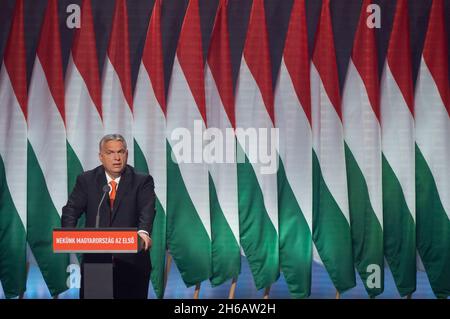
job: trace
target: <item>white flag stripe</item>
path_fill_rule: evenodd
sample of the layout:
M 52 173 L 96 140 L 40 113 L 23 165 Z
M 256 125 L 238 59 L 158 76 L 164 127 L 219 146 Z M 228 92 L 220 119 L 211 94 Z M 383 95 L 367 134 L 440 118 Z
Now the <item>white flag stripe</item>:
M 239 114 L 236 118 L 236 127 L 244 130 L 255 127 L 258 131 L 261 128 L 272 128 L 273 126 L 271 119 L 269 116 L 260 91 L 255 80 L 252 75 L 245 60 L 246 59 L 242 59 L 236 92 L 236 114 Z M 255 163 L 251 163 L 263 195 L 264 205 L 271 221 L 278 233 L 278 218 L 277 187 L 277 174 L 262 174 L 262 169 L 267 168 L 267 164 L 263 164 L 259 158 Z M 236 136 L 241 146 L 246 145 L 245 137 L 240 130 L 236 130 Z M 261 144 L 260 139 L 266 137 L 258 132 L 258 152 Z M 270 129 L 266 132 L 270 140 Z M 268 143 L 263 144 L 268 145 Z
M 145 66 L 141 63 L 135 90 L 134 109 L 135 126 L 134 127 L 134 136 L 143 153 L 146 157 L 149 173 L 155 179 L 155 193 L 162 206 L 164 211 L 166 211 L 166 189 L 167 185 L 166 166 L 165 157 L 166 159 L 165 116 L 157 100 L 148 74 Z M 152 154 L 164 154 L 155 158 Z
M 51 94 L 39 57 L 36 57 L 33 70 L 33 78 L 31 82 L 29 92 L 28 137 L 46 181 L 46 185 L 53 203 L 59 215 L 61 215 L 62 207 L 67 203 L 67 167 L 66 142 L 64 122 Z
M 275 90 L 275 111 L 276 125 L 279 129 L 279 149 L 280 157 L 282 159 L 287 178 L 299 206 L 306 220 L 312 232 L 312 134 L 310 124 L 302 106 L 299 101 L 287 69 L 283 58 L 281 62 L 277 86 Z
M 81 163 L 84 170 L 90 169 L 99 165 L 99 160 L 97 154 L 99 150 L 98 143 L 103 135 L 103 129 L 102 120 L 92 99 L 85 83 L 74 62 L 71 53 L 66 73 L 65 102 L 67 122 L 66 124 L 67 130 L 67 139 Z
M 435 82 L 423 58 L 422 59 L 416 89 L 416 102 L 415 113 L 417 118 L 421 120 L 416 120 L 416 138 L 417 144 L 423 155 L 433 175 L 434 180 L 436 184 L 440 199 L 450 220 L 450 119 Z
M 27 139 L 27 127 L 26 120 L 13 89 L 5 64 L 3 63 L 0 72 L 0 105 L 2 105 L 2 116 L 0 118 L 0 152 L 5 168 L 6 181 L 15 207 L 23 224 L 26 225 L 27 218 L 26 205 L 26 189 L 27 159 L 26 155 Z M 3 107 L 9 105 L 11 107 Z
M 128 150 L 128 164 L 134 165 L 134 148 L 132 128 L 133 116 L 130 108 L 124 95 L 119 77 L 114 68 L 108 56 L 106 56 L 103 74 L 102 85 L 102 105 L 103 109 L 104 131 L 105 134 L 113 134 L 117 133 L 122 135 L 126 139 Z
M 311 87 L 312 117 L 313 121 L 312 126 L 313 132 L 313 146 L 319 161 L 321 170 L 325 183 L 347 221 L 350 224 L 346 169 L 343 139 L 343 129 L 341 121 L 327 94 L 319 74 L 314 64 L 311 64 Z M 317 109 L 320 104 L 320 110 Z
M 415 171 L 414 158 L 415 154 L 414 143 L 414 120 L 400 90 L 392 74 L 388 64 L 386 62 L 381 83 L 381 105 L 383 117 L 382 134 L 382 145 L 383 153 L 393 170 L 402 188 L 408 208 L 415 222 Z
M 196 103 L 189 87 L 187 81 L 177 57 L 177 55 L 174 60 L 171 83 L 169 90 L 173 94 L 169 94 L 167 105 L 167 118 L 171 119 L 167 124 L 167 136 L 172 147 L 179 142 L 171 137 L 173 131 L 180 128 L 187 128 L 191 133 L 191 140 L 186 142 L 191 142 L 191 160 L 203 159 L 203 151 L 202 147 L 195 147 L 196 143 L 202 145 L 202 135 L 205 129 L 205 125 Z M 209 196 L 204 196 L 209 194 L 209 179 L 207 166 L 201 160 L 201 163 L 184 163 L 181 159 L 177 157 L 177 152 L 172 152 L 175 156 L 186 188 L 198 215 L 199 215 L 210 239 L 211 237 L 210 221 Z M 194 125 L 195 121 L 201 121 L 201 130 L 194 131 Z M 200 135 L 194 135 L 193 133 L 202 134 Z
M 206 92 L 212 92 L 205 96 L 207 108 L 208 127 L 218 128 L 222 131 L 224 139 L 223 141 L 223 155 L 224 163 L 213 164 L 209 166 L 211 176 L 217 191 L 218 201 L 225 217 L 232 231 L 237 243 L 239 243 L 239 223 L 237 185 L 237 168 L 235 163 L 230 163 L 226 162 L 227 157 L 231 157 L 235 161 L 235 137 L 234 133 L 226 137 L 226 129 L 233 130 L 231 123 L 226 113 L 215 82 L 208 64 L 206 64 L 205 71 L 205 82 Z M 216 139 L 211 144 L 216 143 L 217 147 L 221 147 Z M 229 137 L 232 137 L 232 142 L 225 139 Z
M 362 172 L 367 185 L 371 205 L 382 228 L 382 199 L 381 158 L 381 130 L 380 125 L 371 105 L 364 83 L 351 58 L 347 74 L 346 84 L 343 95 L 344 128 L 345 132 L 345 139 Z

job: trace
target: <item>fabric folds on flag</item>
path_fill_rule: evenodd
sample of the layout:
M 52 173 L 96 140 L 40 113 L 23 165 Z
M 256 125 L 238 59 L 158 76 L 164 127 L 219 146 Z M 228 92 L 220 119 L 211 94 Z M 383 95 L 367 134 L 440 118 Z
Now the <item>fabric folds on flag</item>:
M 280 131 L 279 153 L 280 159 L 278 174 L 278 211 L 280 246 L 280 266 L 288 285 L 291 296 L 297 298 L 304 298 L 309 296 L 311 291 L 312 243 L 312 142 L 311 119 L 310 70 L 310 63 L 308 49 L 306 22 L 305 0 L 294 2 L 290 19 L 282 61 L 275 90 L 275 125 Z
M 102 84 L 102 105 L 103 109 L 102 114 L 105 134 L 112 134 L 119 133 L 124 137 L 127 143 L 128 153 L 128 164 L 134 165 L 134 144 L 132 127 L 133 125 L 133 107 L 131 79 L 131 72 L 129 42 L 128 20 L 127 5 L 126 0 L 116 0 L 111 33 L 103 69 Z
M 450 151 L 450 99 L 448 69 L 448 36 L 445 30 L 444 4 L 442 0 L 434 0 L 429 18 L 428 28 L 417 81 L 415 96 L 416 152 L 416 187 L 417 247 L 429 279 L 433 291 L 438 298 L 447 298 L 450 294 Z
M 202 137 L 206 127 L 206 118 L 204 73 L 200 25 L 199 4 L 198 0 L 190 0 L 187 9 L 182 27 L 175 58 L 169 88 L 167 103 L 167 137 L 168 141 L 167 156 L 167 192 L 167 241 L 169 250 L 179 270 L 184 282 L 188 287 L 199 283 L 210 278 L 211 274 L 211 239 L 208 167 L 203 159 Z
M 311 68 L 311 94 L 312 116 L 313 146 L 313 238 L 318 254 L 314 258 L 322 261 L 337 291 L 342 292 L 356 286 L 353 262 L 347 183 L 346 168 L 344 148 L 344 135 L 342 121 L 341 101 L 330 12 L 330 0 L 325 0 L 322 4 L 321 14 L 317 32 Z
M 240 266 L 241 260 L 239 240 L 239 222 L 237 190 L 237 171 L 235 151 L 236 143 L 234 132 L 235 118 L 235 110 L 232 77 L 231 72 L 231 63 L 228 26 L 228 17 L 227 0 L 221 0 L 218 7 L 205 70 L 205 81 L 206 105 L 208 129 L 217 130 L 218 136 L 212 133 L 210 146 L 216 157 L 211 159 L 209 167 L 210 179 L 210 203 L 212 246 L 212 275 L 210 279 L 213 286 L 219 285 L 230 279 L 237 278 L 240 272 Z M 231 157 L 232 161 L 228 163 L 227 159 Z
M 83 0 L 82 4 L 81 21 L 81 28 L 75 30 L 74 38 L 66 72 L 65 89 L 66 122 L 67 130 L 67 150 L 68 192 L 70 194 L 75 184 L 77 176 L 84 171 L 92 169 L 100 164 L 98 157 L 99 147 L 99 142 L 103 135 L 103 131 L 101 97 L 101 85 L 100 80 L 92 12 L 91 1 L 87 0 Z
M 238 191 L 240 242 L 249 264 L 257 290 L 269 286 L 279 278 L 278 206 L 277 199 L 277 179 L 276 170 L 264 165 L 253 151 L 262 145 L 272 145 L 277 142 L 271 138 L 271 130 L 274 126 L 274 101 L 271 70 L 271 63 L 264 5 L 264 0 L 254 0 L 252 6 L 248 29 L 236 87 L 236 119 Z M 251 138 L 251 132 L 255 133 L 257 141 Z
M 27 190 L 27 102 L 26 57 L 24 35 L 24 0 L 16 0 L 12 23 L 0 73 L 0 103 L 1 107 L 0 124 L 0 247 L 0 279 L 6 298 L 12 298 L 23 294 L 26 289 L 26 260 Z
M 31 249 L 52 297 L 68 289 L 66 284 L 67 274 L 66 269 L 69 262 L 69 254 L 54 254 L 52 244 L 52 232 L 54 228 L 61 227 L 60 217 L 62 212 L 62 208 L 67 201 L 67 169 L 64 88 L 62 65 L 60 35 L 59 29 L 57 0 L 49 0 L 45 14 L 29 89 L 28 104 L 28 142 L 27 165 L 27 238 Z
M 360 18 L 355 37 L 351 58 L 349 62 L 342 103 L 348 185 L 348 190 L 354 262 L 369 296 L 374 297 L 383 292 L 384 286 L 383 226 L 382 194 L 381 147 L 380 106 L 378 71 L 374 29 L 369 28 L 366 23 L 370 14 L 366 8 L 371 4 L 371 0 L 365 0 L 362 5 Z
M 405 296 L 414 292 L 416 288 L 416 243 L 415 220 L 415 182 L 414 161 L 415 151 L 413 91 L 412 82 L 411 57 L 409 35 L 409 26 L 407 0 L 398 0 L 385 63 L 381 83 L 381 105 L 382 153 L 383 221 L 384 249 L 385 256 L 391 270 L 398 290 L 401 296 Z
M 164 86 L 163 57 L 161 38 L 161 0 L 156 0 L 154 5 L 147 32 L 146 40 L 135 89 L 134 102 L 134 133 L 135 143 L 134 147 L 135 157 L 135 167 L 137 171 L 148 173 L 154 178 L 156 198 L 156 213 L 151 234 L 152 246 L 150 253 L 152 266 L 151 279 L 153 288 L 157 297 L 162 299 L 164 295 L 164 279 L 166 248 L 166 211 L 167 205 L 166 201 L 167 193 L 166 150 L 166 106 Z

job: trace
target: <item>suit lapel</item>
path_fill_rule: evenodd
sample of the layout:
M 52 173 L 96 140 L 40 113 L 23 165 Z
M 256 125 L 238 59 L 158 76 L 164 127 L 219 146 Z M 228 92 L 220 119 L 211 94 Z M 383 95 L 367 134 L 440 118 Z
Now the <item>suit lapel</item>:
M 115 200 L 114 199 L 114 204 L 112 213 L 112 217 L 111 221 L 113 221 L 116 215 L 122 199 L 125 194 L 130 190 L 133 177 L 132 174 L 131 169 L 127 166 L 124 171 L 121 177 L 118 187 Z
M 103 193 L 103 185 L 104 187 L 107 183 L 106 174 L 104 169 L 103 166 L 99 166 L 96 173 L 96 177 L 97 189 L 98 192 L 101 196 Z
M 110 202 L 108 194 L 107 193 L 101 205 L 100 210 L 100 225 L 104 225 L 103 227 L 109 225 L 109 221 L 111 212 Z M 98 199 L 99 204 L 103 194 L 103 187 L 108 184 L 107 183 L 106 174 L 104 169 L 103 166 L 99 166 L 96 173 L 96 181 L 97 187 L 96 187 Z

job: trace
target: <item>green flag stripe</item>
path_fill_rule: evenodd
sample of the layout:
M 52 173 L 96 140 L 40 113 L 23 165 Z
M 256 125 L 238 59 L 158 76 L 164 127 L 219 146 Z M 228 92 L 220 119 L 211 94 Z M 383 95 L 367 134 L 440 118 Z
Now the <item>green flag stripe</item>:
M 67 159 L 68 181 L 68 193 L 69 195 L 72 191 L 74 187 L 76 182 L 77 176 L 83 172 L 83 168 L 81 163 L 78 158 L 78 157 L 71 146 L 69 142 L 66 143 L 67 147 Z
M 163 298 L 164 294 L 164 278 L 165 266 L 166 244 L 166 216 L 162 206 L 157 196 L 155 205 L 156 213 L 153 225 L 151 237 L 152 237 L 152 247 L 150 251 L 150 256 L 152 265 L 151 280 L 154 291 L 157 298 Z M 149 172 L 147 162 L 143 153 L 136 140 L 134 140 L 135 167 L 136 171 L 148 174 Z
M 309 296 L 311 291 L 312 244 L 312 235 L 306 220 L 295 198 L 294 194 L 288 181 L 282 160 L 280 158 L 278 173 L 278 194 L 279 216 L 280 250 L 280 265 L 287 283 L 291 296 L 295 298 L 305 298 Z
M 239 220 L 240 234 L 240 241 L 249 263 L 257 289 L 268 287 L 279 278 L 279 245 L 277 232 L 270 219 L 264 205 L 263 195 L 252 165 L 245 155 L 245 163 L 237 163 L 238 181 Z M 238 142 L 237 144 L 238 152 L 244 152 Z M 238 156 L 237 158 L 243 158 Z
M 68 188 L 68 194 L 70 194 L 75 186 L 76 180 L 79 174 L 83 173 L 83 169 L 81 163 L 78 158 L 75 152 L 68 141 L 66 142 L 67 154 Z M 85 228 L 85 222 L 86 218 L 85 214 L 82 214 L 77 223 L 77 228 Z M 77 252 L 76 256 L 80 264 L 82 261 L 83 254 Z
M 334 285 L 339 292 L 343 292 L 355 286 L 356 285 L 352 254 L 350 226 L 335 200 L 329 190 L 323 178 L 320 167 L 319 161 L 315 152 L 313 152 L 313 239 L 321 258 Z
M 383 234 L 381 225 L 377 218 L 370 201 L 369 193 L 367 184 L 363 174 L 357 162 L 347 144 L 345 142 L 345 152 L 347 172 L 351 229 L 354 261 L 359 274 L 369 295 L 373 297 L 382 293 L 384 289 L 384 267 L 383 244 Z M 381 272 L 380 287 L 369 288 L 367 284 L 367 280 L 372 271 L 368 272 L 368 266 L 372 264 L 378 265 Z
M 384 155 L 382 157 L 382 165 L 383 209 L 383 235 L 385 256 L 388 262 L 394 278 L 397 288 L 401 296 L 405 296 L 416 291 L 416 237 L 414 221 L 406 203 L 402 188 L 395 174 Z
M 143 153 L 136 140 L 134 138 L 134 166 L 136 170 L 136 171 L 141 172 L 149 175 L 149 171 L 145 156 Z
M 166 246 L 166 215 L 160 202 L 158 198 L 156 198 L 156 213 L 155 218 L 153 223 L 152 234 L 152 247 L 150 251 L 150 256 L 152 263 L 151 282 L 157 298 L 163 298 L 164 294 L 164 281 Z
M 167 206 L 167 239 L 169 251 L 175 262 L 186 285 L 189 287 L 209 278 L 211 274 L 211 241 L 195 208 L 189 195 L 185 185 L 178 165 L 172 161 L 172 149 L 167 141 L 166 156 L 167 154 L 167 177 L 168 183 Z
M 240 248 L 226 219 L 220 205 L 213 180 L 209 175 L 210 206 L 212 243 L 211 247 L 212 257 L 212 273 L 211 282 L 213 286 L 217 286 L 232 278 L 237 278 L 240 272 L 240 262 L 241 258 L 240 253 Z
M 26 288 L 26 232 L 13 201 L 7 184 L 4 164 L 0 155 L 0 279 L 6 298 L 13 298 L 23 293 Z
M 27 169 L 28 173 L 27 194 L 27 229 L 28 241 L 52 296 L 60 293 L 68 289 L 66 282 L 68 274 L 66 270 L 69 263 L 69 254 L 54 254 L 52 248 L 52 232 L 54 228 L 61 227 L 60 217 L 52 201 L 42 172 L 37 159 L 30 143 L 28 142 L 27 154 L 28 158 Z
M 417 195 L 416 199 L 417 237 L 417 247 L 422 259 L 424 265 L 433 291 L 438 298 L 447 298 L 450 294 L 450 221 L 441 202 L 437 187 L 431 171 L 422 153 L 416 144 L 416 177 Z

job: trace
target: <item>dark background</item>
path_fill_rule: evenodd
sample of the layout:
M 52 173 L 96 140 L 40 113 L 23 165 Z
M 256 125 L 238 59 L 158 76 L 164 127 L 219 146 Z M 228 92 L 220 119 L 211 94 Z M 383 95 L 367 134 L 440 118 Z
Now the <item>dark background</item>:
M 331 0 L 331 11 L 340 84 L 342 90 L 355 32 L 363 0 Z M 279 68 L 293 0 L 265 0 L 266 15 L 268 27 L 272 66 L 273 88 Z M 176 47 L 188 0 L 162 0 L 162 35 L 166 88 L 167 92 Z M 154 0 L 127 0 L 130 37 L 129 41 L 132 69 L 132 84 L 134 89 L 146 35 L 148 23 L 153 6 Z M 252 4 L 252 0 L 229 0 L 229 26 L 232 61 L 233 83 L 236 83 Z M 414 84 L 416 79 L 427 29 L 431 0 L 409 0 L 409 12 L 413 78 Z M 28 83 L 30 78 L 47 0 L 25 0 L 25 36 L 26 40 Z M 92 0 L 92 5 L 98 52 L 100 75 L 102 71 L 112 22 L 115 0 Z M 381 7 L 381 28 L 376 30 L 377 45 L 379 64 L 379 74 L 381 75 L 395 12 L 396 0 L 378 0 L 373 2 Z M 206 57 L 218 2 L 218 0 L 199 0 L 204 57 Z M 81 0 L 59 0 L 59 13 L 64 73 L 66 68 L 74 31 L 66 28 L 66 20 L 69 14 L 65 8 L 70 4 L 75 3 L 81 5 Z M 0 0 L 0 57 L 2 58 L 10 27 L 15 0 Z M 306 0 L 306 10 L 308 30 L 308 44 L 311 55 L 321 7 L 322 0 Z M 450 33 L 450 0 L 445 0 L 445 20 L 448 40 Z

